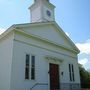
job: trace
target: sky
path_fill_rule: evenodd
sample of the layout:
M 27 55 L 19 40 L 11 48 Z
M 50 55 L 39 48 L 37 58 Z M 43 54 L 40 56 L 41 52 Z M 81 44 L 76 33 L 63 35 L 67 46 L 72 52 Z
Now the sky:
M 79 55 L 78 56 L 79 63 L 82 64 L 85 68 L 86 69 L 90 69 L 90 0 L 50 0 L 50 2 L 56 6 L 55 11 L 55 19 L 58 24 L 64 31 L 65 32 L 67 33 L 70 38 L 76 45 L 80 50 L 81 51 Z M 4 31 L 12 25 L 15 24 L 25 23 L 29 23 L 30 21 L 30 10 L 29 12 L 28 8 L 33 2 L 33 0 L 0 0 L 0 33 L 4 32 Z

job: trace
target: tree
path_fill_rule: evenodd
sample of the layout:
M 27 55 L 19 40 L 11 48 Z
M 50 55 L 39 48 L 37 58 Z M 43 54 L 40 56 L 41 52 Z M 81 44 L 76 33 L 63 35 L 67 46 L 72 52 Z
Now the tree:
M 90 72 L 89 72 L 86 70 L 85 69 L 82 65 L 79 65 L 80 74 L 81 86 L 83 88 L 90 88 Z

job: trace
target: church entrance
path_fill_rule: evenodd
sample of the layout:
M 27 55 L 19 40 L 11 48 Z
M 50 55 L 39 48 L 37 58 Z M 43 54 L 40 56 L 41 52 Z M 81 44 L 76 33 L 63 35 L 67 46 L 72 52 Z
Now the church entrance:
M 50 63 L 49 65 L 49 69 L 50 81 L 50 90 L 60 90 L 60 86 L 59 77 L 59 65 L 58 64 L 54 64 Z

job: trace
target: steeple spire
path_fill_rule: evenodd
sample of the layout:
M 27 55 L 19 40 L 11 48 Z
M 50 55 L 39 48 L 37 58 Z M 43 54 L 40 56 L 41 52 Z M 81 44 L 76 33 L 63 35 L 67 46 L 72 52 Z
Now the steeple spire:
M 54 21 L 55 19 L 54 14 L 54 10 L 55 6 L 48 1 L 50 0 L 34 0 L 34 4 L 30 6 L 29 10 L 30 9 L 31 18 L 31 22 L 41 22 Z

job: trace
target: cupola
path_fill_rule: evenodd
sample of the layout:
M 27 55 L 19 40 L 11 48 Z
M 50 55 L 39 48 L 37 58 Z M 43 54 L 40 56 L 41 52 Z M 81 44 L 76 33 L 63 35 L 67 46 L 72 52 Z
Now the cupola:
M 34 4 L 33 4 L 29 7 L 31 16 L 31 22 L 44 22 L 55 21 L 54 12 L 54 10 L 55 6 L 48 1 L 50 0 L 34 0 Z

